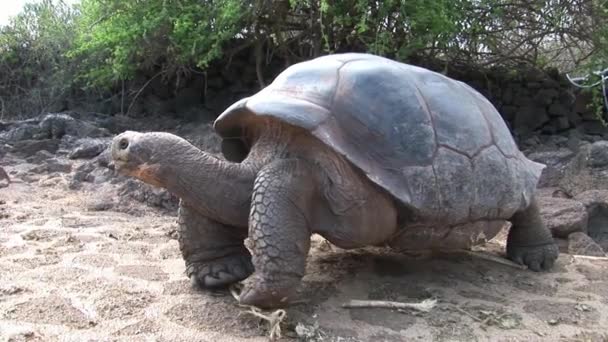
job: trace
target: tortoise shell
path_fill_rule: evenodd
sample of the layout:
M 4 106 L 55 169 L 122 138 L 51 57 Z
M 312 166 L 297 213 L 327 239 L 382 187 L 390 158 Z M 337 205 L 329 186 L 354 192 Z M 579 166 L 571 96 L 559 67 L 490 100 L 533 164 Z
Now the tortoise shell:
M 355 165 L 373 182 L 390 193 L 406 207 L 423 217 L 430 217 L 453 224 L 498 219 L 509 219 L 515 212 L 529 205 L 544 165 L 528 160 L 518 149 L 507 126 L 494 106 L 484 97 L 468 85 L 435 72 L 370 54 L 350 53 L 325 56 L 290 66 L 265 88 L 252 96 L 240 100 L 225 110 L 214 123 L 214 127 L 220 136 L 229 139 L 239 132 L 248 115 L 267 116 L 304 129 Z

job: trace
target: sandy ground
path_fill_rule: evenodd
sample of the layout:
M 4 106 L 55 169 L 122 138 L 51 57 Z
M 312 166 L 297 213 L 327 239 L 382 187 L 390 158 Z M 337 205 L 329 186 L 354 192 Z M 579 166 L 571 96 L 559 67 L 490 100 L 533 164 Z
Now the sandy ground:
M 143 206 L 131 214 L 113 211 L 89 211 L 90 205 L 100 194 L 94 191 L 68 191 L 65 178 L 44 176 L 38 181 L 27 183 L 18 180 L 9 187 L 0 189 L 0 340 L 17 341 L 266 341 L 268 330 L 266 322 L 245 312 L 227 291 L 203 292 L 192 289 L 184 274 L 184 267 L 175 238 L 175 217 Z M 342 251 L 315 237 L 302 292 L 309 302 L 289 308 L 282 326 L 283 340 L 298 340 L 328 341 L 608 341 L 608 262 L 561 255 L 552 272 L 539 274 L 463 255 L 426 258 L 390 254 L 380 250 Z M 438 299 L 438 305 L 428 313 L 382 309 L 344 309 L 342 304 L 352 299 L 371 299 L 417 302 L 428 298 Z M 503 241 L 499 239 L 488 244 L 488 250 L 500 251 Z

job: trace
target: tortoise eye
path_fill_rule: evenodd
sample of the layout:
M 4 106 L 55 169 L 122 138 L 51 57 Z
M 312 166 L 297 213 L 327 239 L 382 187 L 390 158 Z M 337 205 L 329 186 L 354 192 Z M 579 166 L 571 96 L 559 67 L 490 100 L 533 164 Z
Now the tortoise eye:
M 129 145 L 129 143 L 127 139 L 121 139 L 119 143 L 119 147 L 121 150 L 125 150 Z

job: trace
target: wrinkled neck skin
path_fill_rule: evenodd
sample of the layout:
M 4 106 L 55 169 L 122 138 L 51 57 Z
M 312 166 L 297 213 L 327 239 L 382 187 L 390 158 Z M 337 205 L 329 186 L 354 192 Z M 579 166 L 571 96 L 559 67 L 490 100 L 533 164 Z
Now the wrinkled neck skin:
M 161 148 L 164 153 L 153 153 L 160 160 L 151 160 L 150 164 L 157 168 L 154 173 L 158 183 L 177 196 L 203 215 L 226 225 L 241 227 L 247 227 L 254 182 L 256 175 L 261 168 L 275 159 L 283 157 L 287 154 L 287 147 L 294 137 L 294 131 L 279 124 L 265 121 L 248 131 L 248 138 L 255 142 L 247 158 L 242 163 L 236 163 L 223 160 L 199 149 L 185 140 L 172 141 Z
M 247 227 L 251 197 L 256 171 L 248 165 L 224 161 L 206 152 L 200 150 L 186 141 L 172 144 L 171 149 L 165 149 L 170 153 L 162 153 L 162 160 L 151 161 L 151 164 L 157 167 L 155 174 L 159 183 L 203 215 L 217 221 L 227 225 L 242 227 Z

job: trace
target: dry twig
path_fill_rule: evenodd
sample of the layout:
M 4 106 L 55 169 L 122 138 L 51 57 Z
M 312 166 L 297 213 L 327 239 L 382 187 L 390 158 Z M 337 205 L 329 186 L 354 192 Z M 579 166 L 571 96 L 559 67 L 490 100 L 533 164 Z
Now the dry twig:
M 577 259 L 597 260 L 608 261 L 608 257 L 589 256 L 585 255 L 571 255 L 572 258 Z
M 412 309 L 423 312 L 429 312 L 435 307 L 437 303 L 437 299 L 427 299 L 419 303 L 408 303 L 391 301 L 369 300 L 352 300 L 349 302 L 342 305 L 343 308 L 377 308 L 400 309 Z
M 518 264 L 507 259 L 498 256 L 483 252 L 479 251 L 461 250 L 455 252 L 457 253 L 462 253 L 474 257 L 504 265 L 512 267 L 518 269 L 522 270 L 526 270 L 528 266 Z

